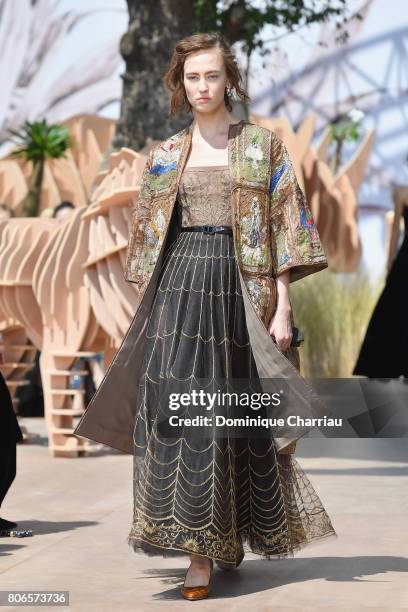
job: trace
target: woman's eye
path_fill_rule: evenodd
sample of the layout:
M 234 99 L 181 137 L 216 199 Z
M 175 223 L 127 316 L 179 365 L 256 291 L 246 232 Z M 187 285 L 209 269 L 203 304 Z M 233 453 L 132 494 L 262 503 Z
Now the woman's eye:
M 216 80 L 218 77 L 218 75 L 209 75 L 209 77 L 208 78 L 212 80 Z M 199 78 L 195 76 L 191 76 L 187 78 L 189 79 L 187 80 L 196 80 Z

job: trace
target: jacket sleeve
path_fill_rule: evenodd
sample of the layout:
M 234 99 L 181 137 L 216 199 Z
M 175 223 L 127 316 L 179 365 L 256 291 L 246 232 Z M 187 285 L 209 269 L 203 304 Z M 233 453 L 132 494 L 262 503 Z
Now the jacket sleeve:
M 274 133 L 271 156 L 270 205 L 271 245 L 275 277 L 288 270 L 290 271 L 290 283 L 328 267 L 328 264 L 313 216 L 304 194 L 299 185 L 286 147 L 280 138 Z
M 150 216 L 151 204 L 151 199 L 152 195 L 150 190 L 149 175 L 152 166 L 153 152 L 153 148 L 148 154 L 145 166 L 142 173 L 140 184 L 140 188 L 138 193 L 133 200 L 131 206 L 131 218 L 124 276 L 127 281 L 132 281 L 132 272 L 133 274 L 132 263 L 136 254 L 136 248 L 144 232 L 145 225 Z

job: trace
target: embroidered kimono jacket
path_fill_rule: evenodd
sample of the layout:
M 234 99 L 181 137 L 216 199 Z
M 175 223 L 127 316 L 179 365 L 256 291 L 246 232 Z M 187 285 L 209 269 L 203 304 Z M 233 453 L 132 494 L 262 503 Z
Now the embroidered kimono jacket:
M 324 405 L 307 382 L 299 374 L 298 349 L 292 347 L 282 354 L 267 330 L 277 304 L 276 277 L 288 269 L 291 283 L 328 266 L 310 208 L 299 185 L 285 145 L 273 131 L 245 121 L 229 126 L 228 141 L 228 160 L 232 179 L 231 194 L 232 229 L 235 253 L 244 302 L 249 339 L 263 388 L 268 393 L 271 380 L 284 379 L 295 399 L 290 412 L 304 418 L 321 417 L 327 413 Z M 133 433 L 139 380 L 143 355 L 144 336 L 164 252 L 180 230 L 175 204 L 179 183 L 191 146 L 192 130 L 190 125 L 156 146 L 149 153 L 142 177 L 139 195 L 133 209 L 124 275 L 125 279 L 138 287 L 138 308 L 119 349 L 74 433 L 129 453 L 133 453 Z M 306 429 L 286 425 L 275 429 L 274 436 L 279 451 L 306 433 Z

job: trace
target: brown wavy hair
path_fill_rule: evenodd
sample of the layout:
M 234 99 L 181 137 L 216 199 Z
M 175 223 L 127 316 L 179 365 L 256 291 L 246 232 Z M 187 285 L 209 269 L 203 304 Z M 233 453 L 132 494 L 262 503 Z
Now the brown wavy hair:
M 220 50 L 224 59 L 227 77 L 231 85 L 231 92 L 225 90 L 224 97 L 226 107 L 231 113 L 232 109 L 231 101 L 232 97 L 232 91 L 235 90 L 237 97 L 244 102 L 250 99 L 242 84 L 243 80 L 235 57 L 229 45 L 220 33 L 198 33 L 185 38 L 177 42 L 167 71 L 163 78 L 163 82 L 172 95 L 171 100 L 169 117 L 173 118 L 183 109 L 191 113 L 192 107 L 187 98 L 183 81 L 184 75 L 184 64 L 188 55 L 194 52 L 216 48 Z

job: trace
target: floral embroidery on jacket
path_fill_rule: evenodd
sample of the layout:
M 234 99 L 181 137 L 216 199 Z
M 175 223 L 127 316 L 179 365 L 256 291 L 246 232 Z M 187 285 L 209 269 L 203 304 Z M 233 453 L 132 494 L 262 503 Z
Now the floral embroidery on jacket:
M 270 300 L 276 298 L 272 295 L 271 280 L 288 269 L 291 282 L 327 267 L 327 262 L 311 210 L 298 183 L 292 163 L 283 141 L 272 131 L 245 121 L 232 130 L 228 145 L 231 181 L 231 216 L 234 232 L 234 245 L 238 264 L 248 287 L 254 307 L 264 323 L 271 306 Z M 141 213 L 135 212 L 128 248 L 125 277 L 129 281 L 137 283 L 142 291 L 147 287 L 162 247 L 177 196 L 178 184 L 191 142 L 191 135 L 187 127 L 154 148 L 149 156 L 147 167 L 143 174 L 140 195 Z
M 156 164 L 151 168 L 150 173 L 155 175 L 156 176 L 160 176 L 160 175 L 175 169 L 177 165 L 175 161 L 170 164 L 165 165 L 163 164 L 159 164 L 161 163 Z
M 310 210 L 310 209 L 301 208 L 300 213 L 300 222 L 302 227 L 309 229 L 315 226 L 314 221 L 311 211 Z
M 262 130 L 259 126 L 253 126 L 254 128 L 249 136 L 246 146 L 244 144 L 244 152 L 241 161 L 242 166 L 241 170 L 241 174 L 245 181 L 251 184 L 258 184 L 263 182 L 264 178 L 268 173 L 269 159 L 269 155 L 268 146 L 265 140 Z
M 250 208 L 248 214 L 241 217 L 240 222 L 240 258 L 243 265 L 248 267 L 252 270 L 257 270 L 265 259 L 265 255 L 264 251 L 267 244 L 267 226 L 262 220 L 261 208 L 258 196 L 254 195 L 251 199 Z
M 281 177 L 285 171 L 287 167 L 287 164 L 283 164 L 281 168 L 280 168 L 271 176 L 270 187 L 270 191 L 272 194 L 275 190 Z

